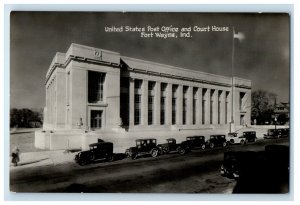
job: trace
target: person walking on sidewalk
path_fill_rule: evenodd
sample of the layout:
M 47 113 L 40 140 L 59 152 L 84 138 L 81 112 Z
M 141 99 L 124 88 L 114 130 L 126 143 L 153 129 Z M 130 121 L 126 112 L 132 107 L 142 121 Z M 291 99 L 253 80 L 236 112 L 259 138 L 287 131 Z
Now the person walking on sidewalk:
M 14 166 L 17 166 L 19 161 L 20 161 L 19 156 L 19 151 L 18 147 L 14 147 L 16 148 L 12 151 L 12 162 Z

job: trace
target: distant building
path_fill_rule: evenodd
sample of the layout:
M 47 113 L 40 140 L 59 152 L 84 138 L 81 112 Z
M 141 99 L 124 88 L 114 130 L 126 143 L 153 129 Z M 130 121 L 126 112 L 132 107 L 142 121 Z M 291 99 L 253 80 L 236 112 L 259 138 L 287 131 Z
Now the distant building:
M 73 145 L 82 147 L 86 140 L 78 140 L 78 137 L 82 138 L 93 133 L 131 132 L 147 130 L 175 130 L 214 128 L 228 126 L 231 121 L 232 112 L 235 126 L 250 124 L 251 104 L 251 81 L 235 77 L 233 78 L 170 66 L 123 56 L 118 53 L 110 51 L 76 44 L 72 44 L 66 53 L 57 53 L 52 62 L 46 76 L 46 105 L 44 111 L 44 132 L 36 134 L 36 146 L 53 149 L 59 148 L 63 140 L 73 141 Z M 73 137 L 66 137 L 66 133 L 75 133 Z M 233 103 L 232 99 L 232 82 L 233 86 Z
M 283 124 L 284 123 L 289 123 L 290 115 L 290 105 L 291 104 L 282 102 L 278 104 L 277 104 L 275 108 L 274 112 L 277 117 L 277 120 L 279 120 L 279 123 Z

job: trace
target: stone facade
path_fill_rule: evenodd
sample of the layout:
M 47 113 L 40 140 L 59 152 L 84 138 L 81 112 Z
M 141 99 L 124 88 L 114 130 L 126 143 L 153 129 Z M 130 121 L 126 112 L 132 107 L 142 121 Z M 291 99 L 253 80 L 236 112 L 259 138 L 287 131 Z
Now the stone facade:
M 214 128 L 229 126 L 232 120 L 235 126 L 250 124 L 251 106 L 251 81 L 235 77 L 233 78 L 180 68 L 122 56 L 118 53 L 101 49 L 76 44 L 72 44 L 66 53 L 57 53 L 54 58 L 46 75 L 46 106 L 44 110 L 44 138 L 47 134 L 52 138 L 59 139 L 59 133 L 73 133 L 82 136 L 90 132 L 132 132 L 146 130 L 175 130 Z M 47 139 L 50 143 L 46 144 L 37 140 L 36 146 L 42 148 L 53 148 L 58 146 L 51 145 L 51 140 Z M 73 140 L 68 138 L 68 143 Z

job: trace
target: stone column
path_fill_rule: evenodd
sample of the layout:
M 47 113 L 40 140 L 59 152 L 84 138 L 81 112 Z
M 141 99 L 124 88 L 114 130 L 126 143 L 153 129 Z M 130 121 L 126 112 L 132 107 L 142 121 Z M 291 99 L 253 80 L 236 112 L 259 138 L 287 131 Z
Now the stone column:
M 172 84 L 170 83 L 168 83 L 166 93 L 167 94 L 166 99 L 166 123 L 167 125 L 171 125 L 172 123 Z
M 219 90 L 215 89 L 212 98 L 213 96 L 213 107 L 212 105 L 213 111 L 212 110 L 213 115 L 213 121 L 212 121 L 214 125 L 218 124 L 218 91 Z
M 187 92 L 187 117 L 186 121 L 187 123 L 185 124 L 190 125 L 191 125 L 193 121 L 193 98 L 194 100 L 193 93 L 193 87 L 191 86 L 189 86 Z
M 182 125 L 183 119 L 183 85 L 178 85 L 177 94 L 177 102 L 176 119 L 176 124 L 178 125 Z
M 129 88 L 129 127 L 131 127 L 131 129 L 134 125 L 134 80 L 133 78 L 129 78 L 130 83 Z
M 196 93 L 197 97 L 196 113 L 196 123 L 197 125 L 201 125 L 202 123 L 202 88 L 198 88 L 197 95 Z
M 160 107 L 161 101 L 160 103 L 161 99 L 161 82 L 159 82 L 157 81 L 155 85 L 155 90 L 154 103 L 155 101 L 154 106 L 154 124 L 156 125 L 160 125 L 160 109 L 161 105 Z
M 211 90 L 209 89 L 207 89 L 205 96 L 205 101 L 206 99 L 205 106 L 205 124 L 210 124 L 210 102 L 211 104 L 210 100 L 211 101 L 210 97 L 212 96 L 210 96 Z
M 141 113 L 141 124 L 144 125 L 148 125 L 148 80 L 143 80 L 142 87 L 142 96 Z

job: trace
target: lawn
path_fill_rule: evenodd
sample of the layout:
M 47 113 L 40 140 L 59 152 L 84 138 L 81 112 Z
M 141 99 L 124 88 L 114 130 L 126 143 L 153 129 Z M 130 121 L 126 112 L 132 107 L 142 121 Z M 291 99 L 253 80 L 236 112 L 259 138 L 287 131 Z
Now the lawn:
M 41 150 L 34 147 L 34 131 L 39 130 L 30 128 L 27 129 L 25 128 L 22 129 L 14 130 L 14 131 L 10 133 L 10 153 L 16 146 L 19 148 L 20 152 L 28 152 L 41 151 Z

